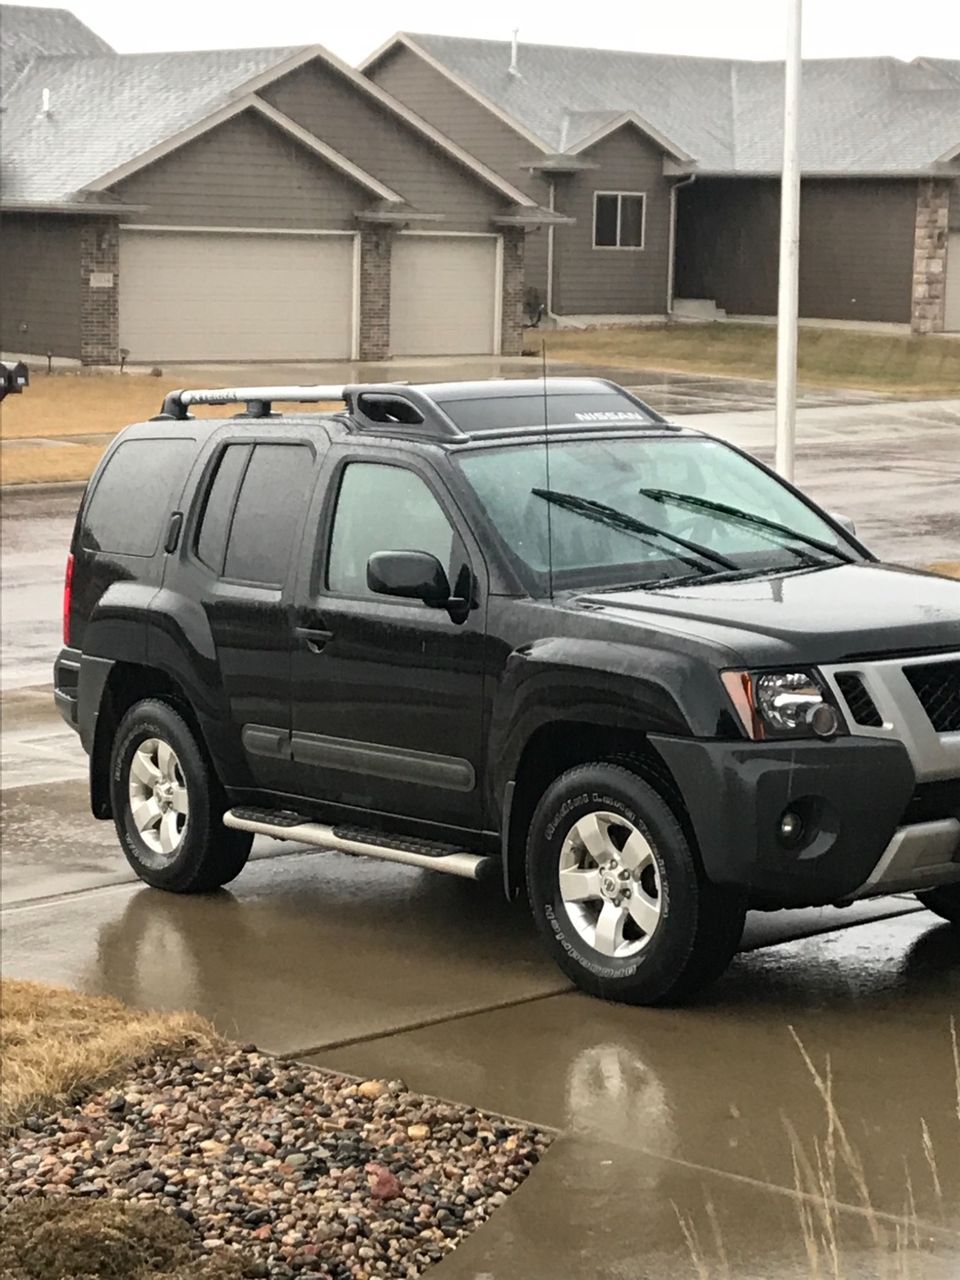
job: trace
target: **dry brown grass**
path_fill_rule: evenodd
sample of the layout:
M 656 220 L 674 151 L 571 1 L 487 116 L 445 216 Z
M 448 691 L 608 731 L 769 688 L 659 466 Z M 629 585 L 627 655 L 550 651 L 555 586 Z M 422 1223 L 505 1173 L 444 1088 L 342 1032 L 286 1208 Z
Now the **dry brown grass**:
M 88 480 L 106 447 L 101 444 L 84 444 L 43 447 L 25 446 L 14 444 L 0 444 L 0 484 L 14 485 L 82 481 Z
M 184 1221 L 156 1205 L 57 1197 L 53 1198 L 14 1200 L 3 1214 L 0 1235 L 0 1277 L 4 1280 L 240 1280 L 250 1272 L 241 1256 L 226 1248 L 209 1258 L 198 1257 L 196 1234 Z
M 932 572 L 949 577 L 960 578 L 960 561 L 955 561 L 951 562 L 938 562 L 928 566 Z
M 929 1272 L 931 1236 L 929 1225 L 918 1218 L 910 1165 L 904 1152 L 904 1200 L 901 1214 L 882 1212 L 875 1207 L 866 1168 L 837 1107 L 830 1059 L 818 1067 L 794 1028 L 790 1027 L 791 1035 L 822 1104 L 826 1130 L 822 1136 L 801 1135 L 789 1119 L 783 1117 L 792 1157 L 794 1184 L 792 1192 L 797 1209 L 800 1240 L 811 1280 L 849 1280 L 854 1275 L 870 1275 L 873 1280 L 922 1280 Z M 707 1199 L 704 1207 L 709 1226 L 709 1244 L 704 1244 L 694 1219 L 674 1207 L 697 1280 L 730 1280 L 731 1274 L 720 1224 L 711 1201 Z M 942 1226 L 951 1232 L 956 1194 L 944 1189 L 938 1167 L 936 1144 L 924 1119 L 917 1137 L 924 1164 L 920 1174 L 931 1182 Z M 851 1269 L 845 1238 L 851 1213 L 866 1227 L 869 1270 L 863 1270 L 860 1257 Z M 956 1020 L 950 1019 L 950 1042 L 955 1084 L 956 1118 L 960 1126 L 960 1044 Z M 960 1138 L 960 1128 L 939 1136 L 941 1142 L 952 1145 Z
M 138 1063 L 189 1049 L 214 1050 L 222 1045 L 212 1026 L 196 1014 L 140 1012 L 126 1007 L 114 998 L 86 996 L 68 989 L 6 978 L 0 984 L 0 1066 L 3 1072 L 0 1093 L 0 1129 L 8 1129 L 28 1115 L 46 1113 L 77 1097 L 117 1080 Z
M 0 405 L 0 483 L 11 485 L 82 481 L 88 480 L 106 446 L 102 438 L 93 444 L 80 438 L 111 436 L 130 424 L 148 419 L 160 411 L 164 394 L 171 389 L 172 381 L 143 375 L 89 375 L 57 374 L 39 376 L 23 395 L 9 398 Z M 233 411 L 232 407 L 199 406 L 190 411 L 196 417 L 220 417 Z M 18 442 L 35 438 L 72 441 L 63 446 L 36 447 Z M 341 407 L 337 403 L 315 405 L 319 412 Z
M 527 351 L 538 354 L 545 341 L 548 358 L 581 363 L 613 364 L 630 368 L 769 379 L 775 376 L 776 330 L 772 325 L 724 324 L 680 325 L 588 330 L 536 331 L 527 336 Z M 800 328 L 798 370 L 800 381 L 806 385 L 871 390 L 915 397 L 960 396 L 960 341 L 838 329 Z
M 141 375 L 104 374 L 100 375 L 40 374 L 22 395 L 8 398 L 0 408 L 0 439 L 11 440 L 33 437 L 55 438 L 72 436 L 113 434 L 131 423 L 148 419 L 160 411 L 164 394 L 173 387 L 170 380 Z M 224 411 L 200 408 L 195 413 L 218 415 Z

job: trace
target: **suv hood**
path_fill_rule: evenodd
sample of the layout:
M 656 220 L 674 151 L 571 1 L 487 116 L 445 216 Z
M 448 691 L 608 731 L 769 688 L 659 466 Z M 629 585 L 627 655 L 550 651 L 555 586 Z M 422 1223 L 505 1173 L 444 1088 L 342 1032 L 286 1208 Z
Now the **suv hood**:
M 811 664 L 922 650 L 960 649 L 960 583 L 923 572 L 869 562 L 827 568 L 655 590 L 637 589 L 580 596 L 580 603 L 656 629 L 656 625 L 737 651 L 747 661 L 763 663 L 798 660 Z

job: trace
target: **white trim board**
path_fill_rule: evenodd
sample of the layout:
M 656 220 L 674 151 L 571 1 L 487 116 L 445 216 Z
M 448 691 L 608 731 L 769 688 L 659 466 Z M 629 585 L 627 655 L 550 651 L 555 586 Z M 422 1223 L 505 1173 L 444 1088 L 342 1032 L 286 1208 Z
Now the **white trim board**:
M 348 229 L 313 229 L 199 225 L 120 223 L 120 231 L 161 233 L 168 232 L 172 233 L 258 235 L 281 236 L 357 236 L 356 230 Z

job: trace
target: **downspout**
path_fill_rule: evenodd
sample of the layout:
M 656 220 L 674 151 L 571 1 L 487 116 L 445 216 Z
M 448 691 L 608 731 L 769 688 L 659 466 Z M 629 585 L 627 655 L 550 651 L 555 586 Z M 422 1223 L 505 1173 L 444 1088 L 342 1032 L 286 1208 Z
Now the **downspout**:
M 677 201 L 676 193 L 682 187 L 691 185 L 695 180 L 697 175 L 693 173 L 672 185 L 670 195 L 670 209 L 668 255 L 667 308 L 668 317 L 673 314 L 674 304 Z
M 552 222 L 548 227 L 547 234 L 547 257 L 546 312 L 547 318 L 556 322 L 558 318 L 553 309 L 554 285 L 554 241 L 555 227 Z M 549 180 L 549 191 L 548 208 L 551 212 L 555 212 L 555 175 L 550 175 Z

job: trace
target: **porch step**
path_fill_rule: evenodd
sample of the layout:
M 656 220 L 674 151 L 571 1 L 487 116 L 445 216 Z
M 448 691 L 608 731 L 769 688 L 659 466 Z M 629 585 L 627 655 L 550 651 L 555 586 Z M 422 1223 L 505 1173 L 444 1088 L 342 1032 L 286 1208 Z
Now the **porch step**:
M 456 846 L 344 824 L 335 826 L 315 822 L 292 811 L 238 807 L 228 811 L 223 818 L 224 825 L 230 828 L 311 845 L 331 850 L 405 864 L 476 880 L 491 878 L 499 873 L 498 859 L 460 849 Z

